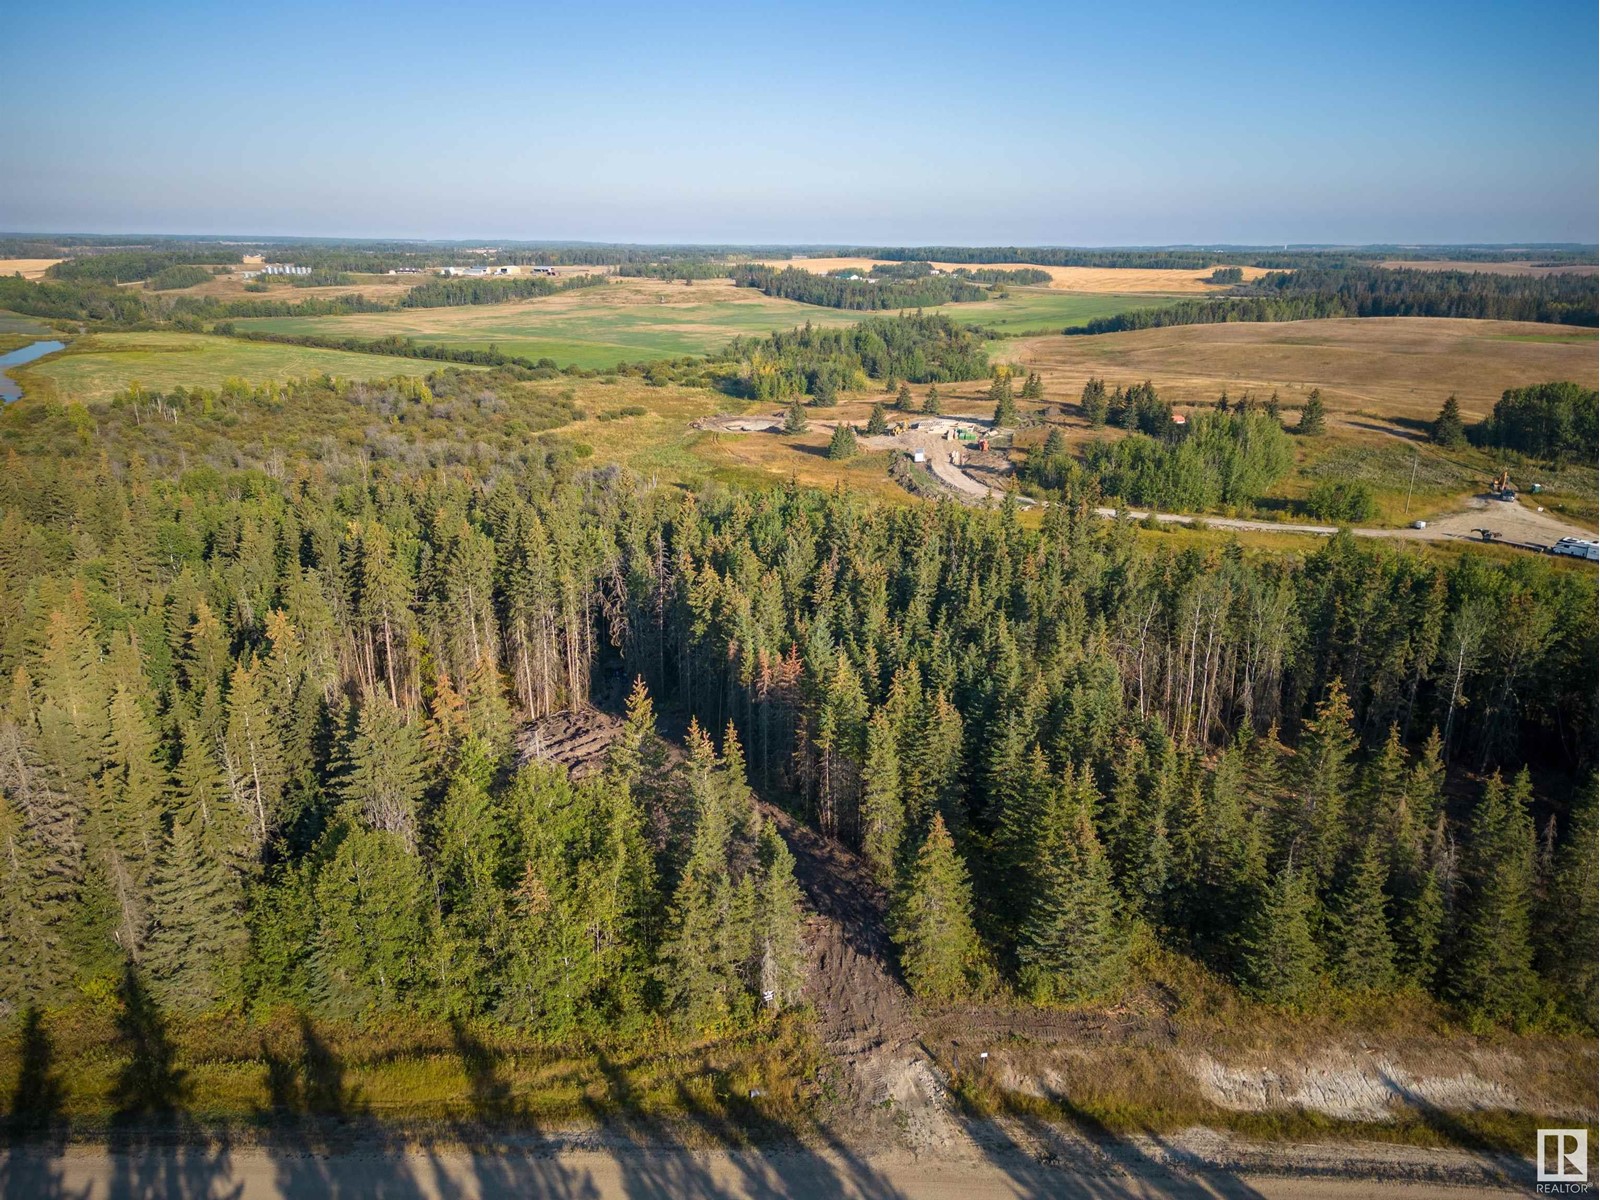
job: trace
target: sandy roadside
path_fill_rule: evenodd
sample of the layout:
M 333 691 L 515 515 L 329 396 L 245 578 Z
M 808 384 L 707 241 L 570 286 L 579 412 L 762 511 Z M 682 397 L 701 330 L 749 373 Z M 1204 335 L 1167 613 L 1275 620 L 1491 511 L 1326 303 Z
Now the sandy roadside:
M 1401 1173 L 1387 1178 L 1286 1177 L 1232 1170 L 1196 1160 L 1139 1155 L 1137 1161 L 1046 1163 L 1008 1149 L 962 1158 L 892 1156 L 865 1160 L 842 1150 L 727 1151 L 518 1149 L 476 1153 L 463 1149 L 319 1152 L 307 1149 L 167 1147 L 134 1152 L 75 1147 L 60 1153 L 25 1148 L 0 1156 L 0 1197 L 169 1197 L 244 1200 L 306 1200 L 313 1197 L 403 1197 L 415 1200 L 496 1200 L 511 1197 L 597 1200 L 690 1197 L 892 1200 L 1000 1200 L 1018 1197 L 1077 1196 L 1101 1199 L 1233 1197 L 1237 1200 L 1354 1200 L 1377 1195 L 1422 1200 L 1518 1194 L 1473 1172 L 1473 1159 L 1462 1154 L 1455 1178 L 1405 1178 L 1419 1169 L 1402 1151 L 1393 1164 Z

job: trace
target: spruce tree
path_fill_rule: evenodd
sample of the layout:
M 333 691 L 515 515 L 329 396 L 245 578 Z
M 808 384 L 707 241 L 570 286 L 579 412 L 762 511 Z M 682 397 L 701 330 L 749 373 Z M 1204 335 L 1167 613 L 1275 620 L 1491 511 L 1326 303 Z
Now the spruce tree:
M 258 857 L 263 851 L 282 818 L 286 763 L 280 735 L 258 669 L 240 662 L 230 676 L 227 729 L 223 745 L 230 792 L 235 803 L 248 813 L 252 843 Z
M 913 412 L 913 398 L 909 386 L 902 382 L 896 395 L 895 407 L 899 412 Z M 881 411 L 881 405 L 875 405 L 874 408 Z
M 1270 1003 L 1290 1007 L 1309 1003 L 1319 984 L 1320 955 L 1310 929 L 1316 901 L 1306 886 L 1303 874 L 1290 863 L 1282 868 L 1252 923 L 1244 948 L 1241 983 L 1249 993 Z
M 1469 822 L 1462 866 L 1463 890 L 1446 980 L 1446 995 L 1471 1013 L 1495 1020 L 1515 1019 L 1528 1014 L 1536 988 L 1531 940 L 1534 835 L 1529 811 L 1530 787 L 1525 770 L 1508 789 L 1498 772 L 1489 779 Z
M 139 957 L 148 916 L 151 874 L 163 842 L 167 779 L 160 763 L 158 736 L 131 689 L 119 685 L 112 697 L 109 711 L 110 729 L 104 753 L 108 763 L 99 780 L 97 803 L 89 827 L 101 875 L 109 887 L 118 913 L 114 937 L 125 956 Z
M 1092 429 L 1099 429 L 1104 427 L 1107 421 L 1109 408 L 1105 383 L 1103 379 L 1091 378 L 1085 383 L 1080 402 L 1083 414 Z
M 937 814 L 898 900 L 893 925 L 902 971 L 911 990 L 919 999 L 950 1002 L 970 995 L 979 967 L 979 943 L 972 921 L 971 887 L 966 870 L 941 816 Z
M 235 991 L 247 944 L 243 890 L 237 873 L 212 845 L 201 808 L 191 804 L 174 820 L 171 836 L 156 866 L 151 893 L 152 925 L 144 961 L 154 992 L 169 1006 L 196 1012 L 211 1007 Z
M 869 436 L 879 436 L 888 433 L 888 424 L 882 404 L 875 403 L 872 407 L 866 431 Z M 909 393 L 906 394 L 909 402 Z
M 1021 931 L 1018 955 L 1023 986 L 1036 1000 L 1079 1001 L 1104 995 L 1121 981 L 1125 965 L 1110 869 L 1093 826 L 1091 811 L 1094 785 L 1087 767 L 1055 791 L 1041 820 L 1039 887 Z
M 900 862 L 906 819 L 905 807 L 901 789 L 901 771 L 895 733 L 887 710 L 879 709 L 868 722 L 862 794 L 862 853 L 875 879 L 884 887 L 892 889 Z
M 1352 760 L 1356 746 L 1352 714 L 1342 682 L 1335 677 L 1313 719 L 1303 731 L 1296 759 L 1296 789 L 1285 811 L 1285 825 L 1280 836 L 1280 847 L 1309 871 L 1316 886 L 1327 883 L 1343 852 L 1346 833 L 1344 814 L 1353 778 Z
M 810 425 L 804 408 L 798 399 L 790 403 L 787 409 L 783 426 L 783 430 L 786 434 L 795 435 L 805 432 Z
M 1569 1012 L 1592 1028 L 1595 1020 L 1597 1001 L 1597 960 L 1594 952 L 1600 918 L 1596 903 L 1600 892 L 1600 867 L 1597 863 L 1597 780 L 1593 774 L 1578 796 L 1566 837 L 1555 857 L 1553 876 L 1544 900 L 1539 927 L 1542 933 L 1539 958 L 1541 974 L 1556 986 Z
M 1431 440 L 1436 444 L 1449 448 L 1459 448 L 1465 445 L 1467 441 L 1465 426 L 1458 401 L 1455 395 L 1451 394 L 1446 400 L 1430 429 Z
M 763 1005 L 774 1010 L 798 1003 L 804 980 L 805 953 L 803 939 L 803 915 L 800 889 L 794 877 L 794 856 L 772 823 L 764 822 L 758 839 L 758 854 L 761 870 L 758 919 L 759 986 Z
M 827 456 L 830 460 L 843 461 L 854 457 L 858 450 L 857 440 L 853 428 L 847 423 L 842 421 L 835 426 L 827 450 Z
M 940 415 L 942 411 L 941 403 L 937 385 L 930 385 L 922 406 L 922 413 L 926 415 Z
M 1017 412 L 1014 394 L 1009 373 L 1003 371 L 996 374 L 989 390 L 989 400 L 995 404 L 993 422 L 995 429 L 1014 427 L 1017 422 Z
M 1306 436 L 1319 436 L 1326 432 L 1326 411 L 1319 389 L 1313 389 L 1301 411 L 1299 422 L 1296 428 L 1298 434 Z
M 1373 834 L 1362 848 L 1339 896 L 1333 917 L 1337 948 L 1334 964 L 1335 974 L 1341 984 L 1349 988 L 1383 990 L 1393 986 L 1395 953 L 1385 909 L 1384 881 L 1388 872 L 1380 836 Z
M 361 705 L 356 727 L 347 752 L 347 765 L 340 783 L 345 802 L 353 808 L 370 828 L 395 833 L 410 850 L 417 847 L 417 805 L 424 787 L 424 764 L 419 730 L 379 692 L 367 692 Z

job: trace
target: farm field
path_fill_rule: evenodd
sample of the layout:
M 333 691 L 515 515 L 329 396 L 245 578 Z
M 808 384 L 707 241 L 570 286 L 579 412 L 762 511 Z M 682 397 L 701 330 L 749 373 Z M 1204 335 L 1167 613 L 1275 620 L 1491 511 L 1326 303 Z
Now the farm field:
M 207 297 L 221 301 L 269 301 L 296 303 L 315 298 L 326 299 L 357 294 L 388 301 L 395 299 L 407 289 L 427 280 L 432 276 L 373 274 L 351 274 L 352 283 L 317 287 L 295 287 L 285 279 L 264 278 L 270 290 L 264 292 L 251 292 L 244 289 L 252 281 L 244 278 L 242 272 L 255 269 L 258 264 L 232 264 L 230 273 L 219 275 L 192 287 L 159 291 L 149 294 L 164 297 Z M 143 281 L 134 281 L 123 286 L 143 289 Z
M 1235 398 L 1248 388 L 1263 399 L 1276 389 L 1285 408 L 1296 408 L 1312 388 L 1320 388 L 1334 423 L 1360 424 L 1364 419 L 1432 421 L 1446 397 L 1455 394 L 1468 421 L 1483 419 L 1506 388 L 1553 380 L 1593 381 L 1599 344 L 1595 330 L 1539 324 L 1435 318 L 1367 318 L 1274 323 L 1238 323 L 1174 327 L 1092 336 L 1025 339 L 1015 344 L 1013 354 L 1028 369 L 1040 371 L 1052 396 L 1066 392 L 1074 398 L 1091 375 L 1105 378 L 1109 387 L 1150 379 L 1166 399 L 1210 404 L 1225 387 Z
M 957 268 L 1011 270 L 1030 268 L 1047 272 L 1052 277 L 1049 289 L 1095 294 L 1113 293 L 1192 294 L 1224 291 L 1226 286 L 1205 282 L 1210 269 L 1193 270 L 1046 266 L 1024 263 L 961 264 L 937 262 L 932 265 L 943 270 L 953 270 Z M 844 269 L 868 269 L 878 260 L 854 257 L 833 257 L 759 260 L 778 268 L 789 266 L 820 273 Z M 1253 280 L 1267 273 L 1264 268 L 1248 266 L 1242 268 L 1246 280 Z
M 604 286 L 509 304 L 420 309 L 336 317 L 247 319 L 236 323 L 241 328 L 283 333 L 368 338 L 396 335 L 413 337 L 421 343 L 476 349 L 494 345 L 507 354 L 536 359 L 549 356 L 562 365 L 601 368 L 628 362 L 706 353 L 741 335 L 758 335 L 810 321 L 817 324 L 850 324 L 863 315 L 768 298 L 755 290 L 736 288 L 727 280 L 699 281 L 692 285 L 628 278 Z
M 63 260 L 48 258 L 0 258 L 0 276 L 20 275 L 26 279 L 35 280 L 43 277 L 49 267 Z
M 420 343 L 474 349 L 496 347 L 504 353 L 534 359 L 548 357 L 563 365 L 602 369 L 626 362 L 708 353 L 720 349 L 737 336 L 757 336 L 803 324 L 848 325 L 875 314 L 834 309 L 768 297 L 753 288 L 737 288 L 728 280 L 699 281 L 694 284 L 623 278 L 604 286 L 509 304 L 422 309 L 332 317 L 250 318 L 236 322 L 239 328 L 300 335 L 371 338 L 395 335 L 414 337 Z M 1019 333 L 1058 328 L 1151 303 L 1151 297 L 1119 294 L 1075 295 L 1038 288 L 1015 288 L 1007 299 L 947 306 L 941 309 L 961 321 Z
M 353 379 L 385 378 L 398 375 L 425 376 L 442 365 L 424 360 L 245 342 L 204 335 L 158 332 L 96 334 L 79 339 L 67 351 L 14 374 L 27 396 L 53 395 L 62 400 L 89 401 L 108 399 L 135 382 L 165 390 L 181 386 L 217 387 L 231 377 L 255 383 L 326 374 Z

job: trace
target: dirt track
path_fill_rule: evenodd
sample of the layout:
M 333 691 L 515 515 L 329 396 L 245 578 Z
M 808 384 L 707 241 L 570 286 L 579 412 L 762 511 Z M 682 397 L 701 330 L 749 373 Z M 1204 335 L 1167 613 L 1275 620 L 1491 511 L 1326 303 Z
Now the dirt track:
M 0 1155 L 0 1195 L 9 1200 L 160 1196 L 180 1200 L 299 1200 L 380 1197 L 407 1200 L 545 1200 L 664 1200 L 682 1197 L 901 1200 L 1008 1200 L 1018 1197 L 1142 1198 L 1146 1200 L 1355 1200 L 1380 1194 L 1402 1200 L 1459 1200 L 1463 1197 L 1520 1194 L 1485 1181 L 1452 1185 L 1429 1179 L 1362 1180 L 1324 1177 L 1296 1178 L 1211 1166 L 1174 1147 L 1170 1156 L 1150 1153 L 1134 1164 L 1109 1162 L 1096 1168 L 1041 1162 L 1008 1150 L 962 1159 L 915 1159 L 907 1156 L 859 1157 L 846 1150 L 717 1151 L 551 1150 L 547 1148 L 417 1149 L 388 1152 L 339 1151 L 325 1154 L 251 1147 L 230 1149 L 166 1148 L 133 1154 L 81 1147 L 51 1157 L 31 1150 Z

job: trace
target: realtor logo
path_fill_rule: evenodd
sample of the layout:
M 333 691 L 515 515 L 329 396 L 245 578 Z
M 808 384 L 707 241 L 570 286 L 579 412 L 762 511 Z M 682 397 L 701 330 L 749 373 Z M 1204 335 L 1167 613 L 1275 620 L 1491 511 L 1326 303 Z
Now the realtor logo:
M 1587 1129 L 1539 1129 L 1538 1134 L 1537 1157 L 1537 1183 L 1588 1183 L 1587 1148 Z

